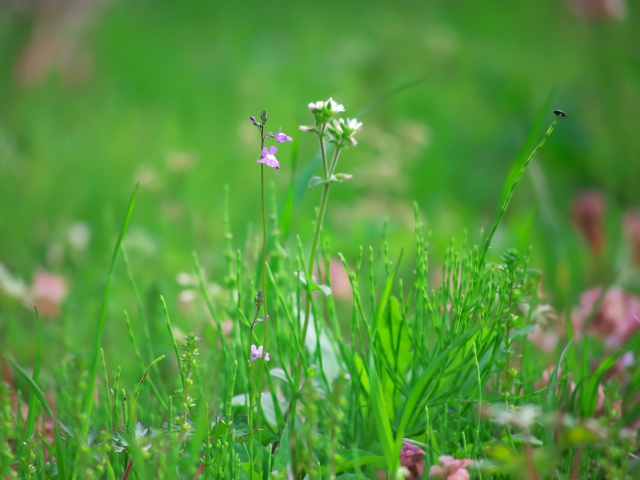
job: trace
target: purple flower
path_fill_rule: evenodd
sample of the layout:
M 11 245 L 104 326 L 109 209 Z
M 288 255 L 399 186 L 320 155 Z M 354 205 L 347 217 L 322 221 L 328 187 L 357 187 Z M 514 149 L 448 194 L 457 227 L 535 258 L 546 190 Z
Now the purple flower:
M 251 346 L 251 360 L 254 361 L 258 358 L 264 358 L 265 361 L 269 361 L 270 357 L 268 352 L 265 352 L 263 357 L 263 346 L 258 347 L 258 349 L 253 343 Z
M 274 134 L 275 133 L 270 133 L 267 135 L 276 139 L 277 143 L 282 143 L 288 141 L 293 141 L 292 137 L 289 136 L 283 133 L 282 132 L 282 128 L 279 128 L 278 133 Z
M 277 147 L 272 146 L 267 149 L 266 147 L 262 149 L 262 154 L 261 158 L 257 160 L 257 163 L 261 163 L 273 168 L 279 169 L 279 163 L 275 156 L 277 151 Z
M 401 466 L 406 468 L 409 472 L 409 476 L 405 477 L 410 480 L 415 479 L 422 478 L 425 466 L 425 451 L 417 446 L 412 444 L 405 440 L 404 439 L 400 454 L 400 458 Z

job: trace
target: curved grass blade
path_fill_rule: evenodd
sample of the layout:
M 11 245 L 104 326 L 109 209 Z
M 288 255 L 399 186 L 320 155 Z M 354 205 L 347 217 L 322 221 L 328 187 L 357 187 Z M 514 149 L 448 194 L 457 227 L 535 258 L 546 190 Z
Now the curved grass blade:
M 81 430 L 80 440 L 78 443 L 78 449 L 86 442 L 88 436 L 90 421 L 94 400 L 94 388 L 98 365 L 102 333 L 104 328 L 110 289 L 111 280 L 117 258 L 126 232 L 132 216 L 139 185 L 137 184 L 130 199 L 125 217 L 116 244 L 114 248 L 106 281 L 105 290 L 93 345 L 90 370 L 87 380 L 87 387 L 83 404 L 84 421 Z M 73 479 L 77 478 L 78 472 L 76 465 L 72 474 Z
M 558 123 L 563 116 L 557 114 L 555 119 L 547 130 L 544 136 L 518 169 L 512 179 L 508 177 L 505 185 L 502 205 L 498 217 L 491 230 L 487 238 L 479 259 L 479 264 L 483 263 L 495 233 L 505 215 L 515 190 L 528 166 L 538 152 L 544 145 L 552 133 Z M 535 124 L 532 130 L 535 131 Z M 542 111 L 539 115 L 543 115 Z
M 161 356 L 155 359 L 146 369 L 143 375 L 140 380 L 136 389 L 134 399 L 137 400 L 137 398 L 144 382 L 147 377 L 150 370 L 153 366 L 165 358 L 165 355 L 161 355 Z
M 11 364 L 14 369 L 30 386 L 32 390 L 32 394 L 37 398 L 44 409 L 54 422 L 54 440 L 56 451 L 57 466 L 60 478 L 66 478 L 66 458 L 64 453 L 60 431 L 60 426 L 51 407 L 48 402 L 44 393 L 41 389 L 36 381 L 14 360 L 11 357 L 3 356 L 4 359 Z

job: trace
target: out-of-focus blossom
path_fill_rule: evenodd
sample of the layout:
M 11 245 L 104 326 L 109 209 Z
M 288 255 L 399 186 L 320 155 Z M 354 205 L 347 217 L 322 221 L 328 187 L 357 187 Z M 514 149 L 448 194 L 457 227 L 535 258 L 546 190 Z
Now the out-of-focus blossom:
M 618 359 L 614 364 L 605 374 L 605 378 L 614 378 L 623 383 L 623 384 L 627 384 L 633 371 L 633 368 L 636 362 L 634 352 L 628 351 L 618 358 Z M 593 367 L 597 368 L 601 362 L 599 362 Z
M 532 312 L 526 312 L 527 315 L 530 315 L 532 322 L 536 324 L 536 328 L 528 335 L 528 340 L 535 345 L 542 351 L 548 353 L 554 351 L 560 336 L 560 329 L 561 325 L 557 321 L 557 313 L 550 305 L 542 304 L 535 307 Z
M 29 293 L 24 300 L 25 306 L 35 306 L 41 316 L 56 316 L 60 311 L 60 307 L 68 292 L 67 284 L 64 278 L 58 275 L 41 270 L 35 273 L 32 286 Z
M 186 173 L 193 169 L 195 162 L 194 158 L 191 153 L 179 151 L 175 151 L 169 153 L 166 158 L 165 163 L 168 171 L 172 173 L 179 174 Z
M 430 467 L 429 474 L 430 477 L 436 477 L 445 480 L 468 480 L 470 477 L 467 467 L 471 466 L 474 462 L 468 459 L 455 459 L 451 456 L 445 455 L 437 458 L 442 465 L 443 466 L 434 465 Z
M 602 287 L 596 287 L 583 293 L 580 299 L 580 306 L 572 310 L 571 319 L 575 333 L 589 333 L 602 340 L 607 350 L 613 350 L 624 344 L 640 328 L 640 298 L 630 294 L 617 287 L 613 287 L 602 293 Z M 595 305 L 602 294 L 602 300 L 598 306 Z
M 194 291 L 189 289 L 185 289 L 180 292 L 178 298 L 178 307 L 181 313 L 184 314 L 192 313 L 195 309 L 195 303 L 196 295 Z
M 591 20 L 603 20 L 609 18 L 620 20 L 625 19 L 627 10 L 625 0 L 574 0 L 572 3 L 573 10 L 579 15 Z
M 541 408 L 536 405 L 523 405 L 517 408 L 513 408 L 503 404 L 483 404 L 480 411 L 483 416 L 501 425 L 510 425 L 518 427 L 524 430 L 529 431 L 540 416 L 542 412 Z
M 417 446 L 405 440 L 404 439 L 400 454 L 400 460 L 401 466 L 407 469 L 410 474 L 404 478 L 411 480 L 416 479 L 421 479 L 423 476 L 425 465 L 424 459 L 426 454 L 424 450 Z
M 334 258 L 331 258 L 329 266 L 329 272 L 330 278 L 328 280 L 324 261 L 320 265 L 320 277 L 321 281 L 328 285 L 330 279 L 331 286 L 331 294 L 337 299 L 347 300 L 352 298 L 352 290 L 350 281 L 348 275 L 342 262 Z M 314 276 L 318 278 L 317 266 L 314 266 Z
M 624 233 L 628 240 L 631 253 L 631 258 L 634 264 L 638 267 L 640 267 L 640 212 L 625 212 L 623 223 L 624 227 Z
M 592 250 L 596 253 L 602 252 L 605 243 L 604 215 L 606 208 L 606 202 L 604 197 L 601 193 L 594 191 L 588 191 L 580 194 L 574 199 L 572 209 L 572 216 L 575 225 Z
M 71 224 L 68 229 L 68 240 L 70 245 L 74 248 L 78 250 L 83 250 L 87 247 L 91 237 L 91 231 L 86 223 L 78 221 Z
M 23 280 L 15 276 L 0 262 L 0 297 L 5 296 L 15 299 L 22 299 L 26 294 L 27 288 Z

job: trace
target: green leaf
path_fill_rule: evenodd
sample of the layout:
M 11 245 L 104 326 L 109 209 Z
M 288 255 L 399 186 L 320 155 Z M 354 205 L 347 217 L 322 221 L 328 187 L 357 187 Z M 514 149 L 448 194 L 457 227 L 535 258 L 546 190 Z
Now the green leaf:
M 550 377 L 548 389 L 544 407 L 544 412 L 549 412 L 553 411 L 556 407 L 557 402 L 556 399 L 556 388 L 558 377 L 558 371 L 562 366 L 564 364 L 564 360 L 571 345 L 572 345 L 573 339 L 570 339 L 566 346 L 563 350 L 560 357 L 555 369 L 552 373 Z
M 287 470 L 291 473 L 291 466 L 292 462 L 290 445 L 289 425 L 286 425 L 282 433 L 279 444 L 279 447 L 274 457 L 272 467 L 272 474 L 280 473 Z
M 388 471 L 396 472 L 399 461 L 399 450 L 396 446 L 387 411 L 387 406 L 377 372 L 373 354 L 369 363 L 370 381 L 371 385 L 370 398 L 374 420 L 386 462 Z
M 305 286 L 309 286 L 310 291 L 314 291 L 318 290 L 322 292 L 326 297 L 332 294 L 330 286 L 318 284 L 313 276 L 310 282 L 308 282 L 305 273 L 301 271 L 295 272 L 295 276 L 299 278 L 300 282 Z
M 370 465 L 377 468 L 385 468 L 385 461 L 383 457 L 363 450 L 355 449 L 351 449 L 347 450 L 343 450 L 339 451 L 340 462 L 336 466 L 336 474 L 346 470 L 350 470 L 367 465 Z M 344 475 L 354 475 L 352 474 L 343 474 L 340 478 L 349 478 Z
M 310 178 L 308 185 L 309 188 L 313 188 L 314 187 L 322 184 L 327 183 L 324 179 L 318 176 L 314 176 Z
M 279 368 L 274 368 L 270 370 L 270 375 L 274 377 L 282 380 L 287 383 L 289 383 L 289 380 L 286 374 L 283 369 Z
M 86 388 L 84 400 L 82 406 L 83 413 L 87 419 L 91 419 L 94 401 L 94 386 L 97 374 L 101 340 L 107 313 L 111 281 L 117 258 L 126 232 L 132 217 L 138 190 L 140 184 L 137 184 L 130 199 L 125 217 L 117 240 L 114 248 L 107 276 L 101 310 L 96 329 L 91 356 L 92 359 L 86 384 L 90 386 Z M 90 423 L 88 420 L 82 423 L 77 450 L 79 456 L 79 451 L 86 442 L 89 434 Z M 71 477 L 75 480 L 79 472 L 78 470 L 79 464 L 75 464 Z
M 594 416 L 597 404 L 597 393 L 601 378 L 615 363 L 619 357 L 621 352 L 619 351 L 604 360 L 599 366 L 591 377 L 585 391 L 581 397 L 580 404 L 582 414 L 587 417 L 592 417 Z
M 312 283 L 311 288 L 312 291 L 317 290 L 321 291 L 325 296 L 330 296 L 332 292 L 330 287 L 326 285 L 319 285 L 315 283 Z

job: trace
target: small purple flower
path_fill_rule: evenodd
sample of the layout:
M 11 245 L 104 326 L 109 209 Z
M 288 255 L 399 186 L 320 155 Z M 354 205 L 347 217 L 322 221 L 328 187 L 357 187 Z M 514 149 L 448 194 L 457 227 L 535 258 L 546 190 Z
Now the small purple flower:
M 274 134 L 275 133 L 270 133 L 267 135 L 276 139 L 277 143 L 282 143 L 288 141 L 293 141 L 292 137 L 289 136 L 283 133 L 282 132 L 282 128 L 279 128 L 278 133 Z
M 269 361 L 270 357 L 268 352 L 265 352 L 263 357 L 263 346 L 258 347 L 258 349 L 253 343 L 251 346 L 251 360 L 254 361 L 258 358 L 264 358 L 265 361 Z
M 279 169 L 279 163 L 275 156 L 276 152 L 277 152 L 277 148 L 271 145 L 268 150 L 266 147 L 262 149 L 262 154 L 261 158 L 257 160 L 257 163 L 261 163 L 273 168 Z

